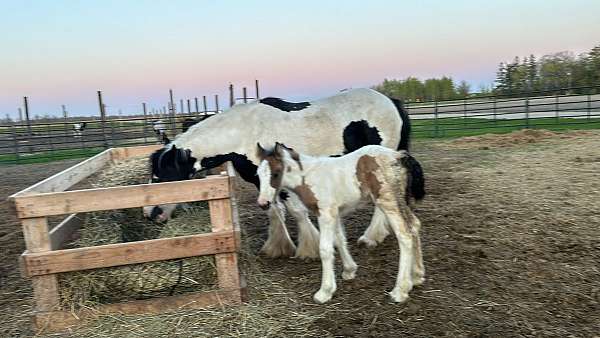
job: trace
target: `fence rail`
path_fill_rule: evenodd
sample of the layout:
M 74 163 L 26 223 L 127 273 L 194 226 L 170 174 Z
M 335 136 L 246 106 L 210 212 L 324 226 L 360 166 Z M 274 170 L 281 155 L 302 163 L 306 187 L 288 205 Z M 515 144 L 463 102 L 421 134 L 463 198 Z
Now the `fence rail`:
M 600 86 L 589 87 L 587 94 L 566 95 L 562 93 L 575 92 L 564 89 L 551 96 L 546 92 L 531 93 L 526 97 L 489 96 L 437 102 L 407 102 L 406 106 L 413 124 L 412 133 L 414 138 L 431 137 L 453 137 L 491 133 L 509 132 L 523 128 L 541 128 L 555 130 L 578 129 L 600 129 L 600 94 L 596 94 Z M 160 115 L 145 114 L 123 118 L 111 117 L 92 117 L 76 119 L 72 118 L 5 124 L 0 127 L 0 164 L 12 164 L 42 162 L 50 160 L 91 156 L 111 147 L 135 146 L 160 143 L 160 139 L 154 134 L 153 123 L 160 118 L 170 139 L 182 131 L 182 122 L 187 118 L 201 119 L 219 111 L 190 112 L 191 102 L 187 113 Z M 245 94 L 241 99 L 236 97 L 230 86 L 230 104 L 242 103 L 252 99 Z M 86 122 L 86 129 L 79 135 L 74 129 L 74 124 Z M 206 108 L 204 96 L 202 105 Z M 583 88 L 576 88 L 580 93 Z

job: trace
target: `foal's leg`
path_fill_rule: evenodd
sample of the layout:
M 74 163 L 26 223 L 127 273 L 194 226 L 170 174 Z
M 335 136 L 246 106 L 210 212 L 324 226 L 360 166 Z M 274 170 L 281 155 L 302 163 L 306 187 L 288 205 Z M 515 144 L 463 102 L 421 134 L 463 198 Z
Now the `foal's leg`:
M 341 216 L 340 218 L 338 214 L 336 225 L 336 234 L 335 242 L 342 261 L 343 267 L 343 271 L 342 275 L 343 279 L 348 280 L 354 279 L 356 274 L 357 266 L 350 253 L 347 246 L 347 242 L 345 234 L 345 230 L 341 221 Z
M 296 220 L 298 224 L 298 244 L 295 255 L 296 258 L 319 258 L 319 232 L 312 223 L 309 217 L 308 210 L 300 200 L 296 194 L 290 192 L 288 199 L 284 202 L 289 212 Z
M 420 220 L 410 210 L 410 216 L 412 219 L 412 235 L 414 246 L 414 263 L 412 273 L 412 277 L 413 285 L 421 285 L 425 280 L 425 270 L 422 257 L 420 235 L 419 233 L 421 225 Z
M 374 213 L 369 226 L 365 231 L 363 235 L 358 239 L 358 243 L 366 245 L 368 247 L 373 247 L 377 246 L 377 244 L 382 242 L 389 233 L 387 229 L 387 221 L 385 215 L 379 207 L 375 206 Z
M 276 203 L 272 204 L 268 211 L 270 220 L 268 237 L 261 250 L 266 256 L 273 258 L 282 257 L 280 256 L 288 257 L 293 255 L 296 248 L 290 237 L 285 225 L 285 215 L 283 207 L 278 198 Z
M 333 215 L 326 213 L 322 213 L 319 217 L 320 238 L 319 245 L 320 256 L 322 264 L 322 277 L 321 286 L 317 293 L 314 294 L 313 299 L 318 303 L 324 303 L 330 300 L 333 294 L 336 290 L 336 284 L 334 266 L 334 247 L 335 235 L 336 219 L 337 215 Z
M 395 286 L 389 294 L 394 302 L 403 302 L 408 299 L 408 293 L 412 288 L 412 271 L 414 262 L 413 255 L 413 238 L 410 230 L 410 226 L 404 218 L 397 205 L 389 205 L 390 203 L 386 206 L 381 206 L 388 220 L 391 229 L 394 233 L 398 241 L 400 253 L 398 274 Z

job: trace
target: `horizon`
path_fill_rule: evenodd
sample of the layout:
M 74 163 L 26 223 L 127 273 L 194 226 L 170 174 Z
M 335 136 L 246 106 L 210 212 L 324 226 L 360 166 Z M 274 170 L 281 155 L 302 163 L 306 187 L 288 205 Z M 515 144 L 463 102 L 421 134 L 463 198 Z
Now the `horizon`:
M 149 110 L 167 105 L 169 87 L 174 90 L 176 106 L 183 99 L 206 96 L 212 108 L 215 93 L 219 95 L 221 109 L 228 106 L 227 86 L 231 83 L 236 87 L 236 96 L 241 97 L 241 87 L 247 86 L 251 97 L 254 93 L 254 80 L 259 79 L 261 96 L 276 96 L 291 100 L 308 100 L 331 95 L 345 88 L 370 87 L 388 79 L 400 79 L 412 76 L 422 79 L 449 76 L 456 82 L 467 81 L 475 92 L 482 85 L 489 87 L 493 83 L 499 63 L 532 54 L 537 57 L 561 51 L 586 52 L 600 43 L 594 32 L 600 31 L 600 22 L 595 16 L 600 10 L 600 1 L 578 0 L 568 2 L 535 0 L 524 3 L 513 0 L 482 4 L 474 1 L 441 2 L 431 1 L 411 2 L 375 1 L 364 7 L 361 1 L 349 1 L 342 4 L 307 1 L 297 4 L 263 1 L 259 3 L 202 1 L 186 1 L 169 2 L 101 1 L 80 3 L 73 1 L 43 1 L 5 2 L 0 29 L 11 33 L 0 36 L 0 102 L 0 115 L 16 118 L 24 96 L 29 96 L 31 116 L 40 115 L 62 116 L 61 105 L 65 104 L 70 117 L 99 115 L 96 90 L 102 90 L 108 115 L 140 113 L 142 102 L 147 102 Z

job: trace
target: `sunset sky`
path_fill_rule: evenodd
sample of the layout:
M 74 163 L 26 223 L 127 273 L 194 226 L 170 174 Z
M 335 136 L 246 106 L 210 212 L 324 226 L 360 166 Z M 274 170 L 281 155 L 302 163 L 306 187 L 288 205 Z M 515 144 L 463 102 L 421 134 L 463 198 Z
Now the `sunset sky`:
M 161 107 L 167 103 L 169 88 L 173 88 L 177 99 L 198 96 L 220 94 L 222 107 L 226 105 L 226 89 L 230 82 L 238 86 L 252 86 L 255 78 L 260 80 L 262 94 L 293 99 L 307 99 L 331 95 L 344 88 L 371 86 L 386 78 L 451 76 L 456 80 L 467 80 L 475 90 L 481 85 L 491 85 L 499 62 L 532 54 L 537 56 L 566 50 L 581 53 L 600 43 L 600 0 L 443 1 L 326 1 L 33 1 L 1 0 L 0 7 L 0 114 L 15 117 L 23 96 L 30 96 L 31 115 L 58 115 L 62 103 L 73 116 L 98 114 L 96 90 L 103 91 L 109 114 L 116 114 L 120 108 L 124 114 L 140 111 L 141 102 L 148 102 L 150 107 Z

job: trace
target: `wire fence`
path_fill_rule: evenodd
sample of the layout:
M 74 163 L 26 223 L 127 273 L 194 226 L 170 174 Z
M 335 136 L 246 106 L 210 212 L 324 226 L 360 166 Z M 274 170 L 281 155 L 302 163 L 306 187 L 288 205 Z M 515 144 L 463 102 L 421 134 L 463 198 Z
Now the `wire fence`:
M 550 96 L 548 92 L 535 92 L 523 97 L 493 96 L 484 96 L 438 102 L 411 102 L 406 104 L 413 126 L 413 137 L 453 137 L 474 135 L 486 133 L 503 133 L 525 128 L 540 128 L 558 131 L 572 129 L 600 129 L 600 93 L 600 85 L 591 87 L 577 87 L 577 93 L 586 92 L 586 94 L 565 94 L 576 90 L 563 89 Z
M 411 135 L 415 138 L 450 137 L 474 135 L 486 133 L 501 133 L 526 128 L 541 128 L 553 130 L 582 129 L 600 129 L 600 101 L 599 86 L 589 87 L 587 94 L 568 95 L 569 90 L 550 95 L 539 96 L 544 93 L 530 93 L 530 96 L 516 98 L 495 96 L 477 97 L 440 102 L 406 103 L 413 127 Z M 172 110 L 167 114 L 147 114 L 124 117 L 108 117 L 104 115 L 97 117 L 53 119 L 14 123 L 5 123 L 0 126 L 0 164 L 15 164 L 44 162 L 61 159 L 87 157 L 95 154 L 109 147 L 129 146 L 161 143 L 161 138 L 154 128 L 160 123 L 170 139 L 183 131 L 184 120 L 189 119 L 199 121 L 219 112 L 219 109 L 191 112 L 188 104 L 188 113 L 176 113 Z M 231 86 L 229 105 L 246 102 L 254 98 L 247 96 L 245 90 L 242 98 L 235 97 Z M 84 121 L 85 129 L 78 128 Z

